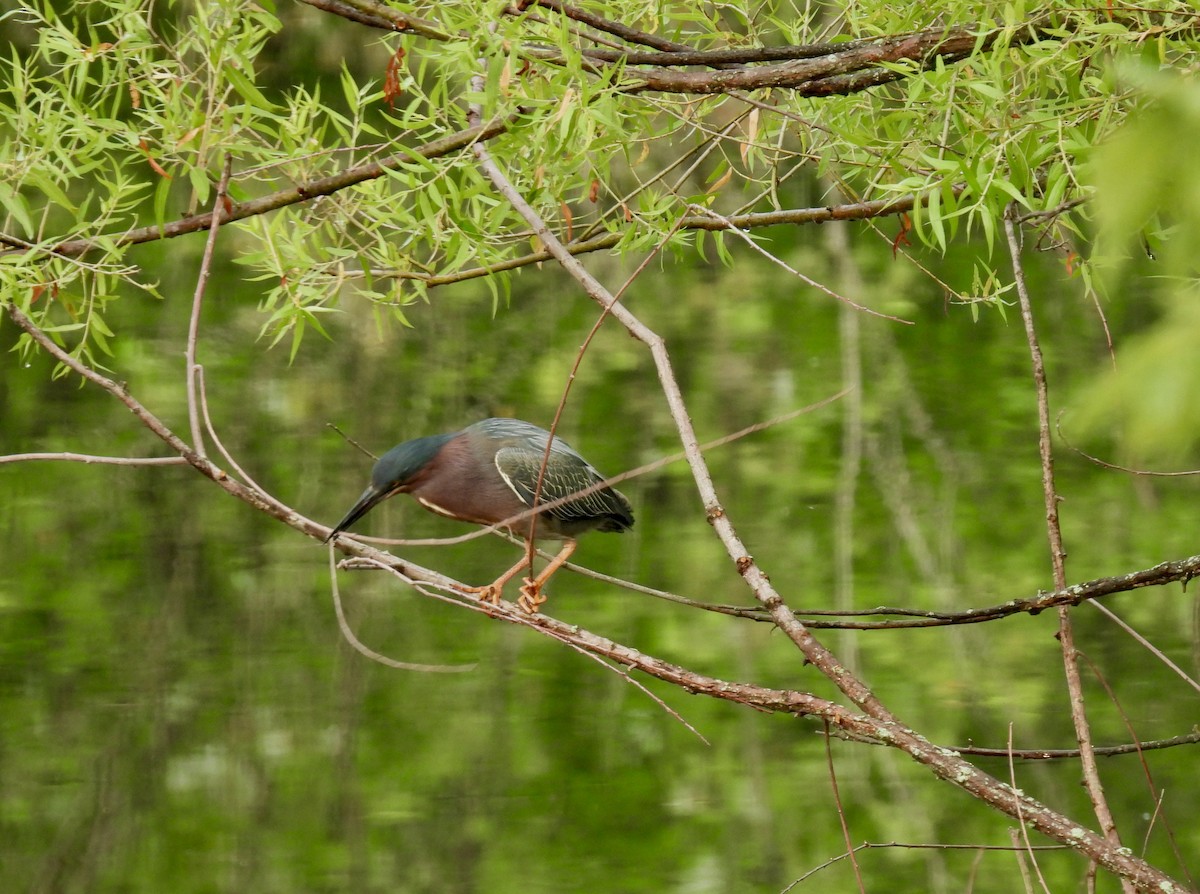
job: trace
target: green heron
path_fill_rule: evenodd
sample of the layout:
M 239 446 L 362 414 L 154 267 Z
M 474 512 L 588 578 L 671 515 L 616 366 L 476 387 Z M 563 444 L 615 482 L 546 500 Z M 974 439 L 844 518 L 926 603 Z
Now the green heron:
M 576 547 L 576 538 L 587 531 L 622 532 L 634 525 L 631 503 L 619 492 L 602 484 L 606 478 L 563 441 L 555 436 L 545 457 L 550 433 L 528 422 L 505 418 L 489 418 L 455 432 L 424 437 L 401 443 L 382 456 L 373 468 L 370 484 L 344 518 L 332 529 L 327 542 L 349 527 L 379 503 L 398 493 L 410 493 L 424 508 L 444 516 L 483 525 L 501 525 L 529 540 L 531 520 L 534 538 L 563 540 L 563 547 L 538 576 L 526 578 L 517 603 L 528 613 L 533 614 L 546 599 L 540 592 L 547 579 L 565 563 Z M 528 554 L 489 586 L 467 588 L 484 600 L 498 605 L 503 586 L 531 562 Z M 533 506 L 536 492 L 539 509 L 535 516 L 518 518 Z

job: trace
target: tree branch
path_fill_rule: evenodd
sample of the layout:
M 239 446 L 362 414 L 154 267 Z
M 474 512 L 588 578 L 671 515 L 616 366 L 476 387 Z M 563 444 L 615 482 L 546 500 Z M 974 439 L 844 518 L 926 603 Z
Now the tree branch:
M 452 154 L 482 140 L 487 140 L 507 131 L 510 121 L 490 121 L 404 151 L 396 153 L 381 160 L 359 164 L 335 174 L 313 180 L 248 201 L 229 205 L 221 219 L 222 223 L 235 222 L 325 195 L 380 177 L 418 156 L 429 160 Z M 52 253 L 69 257 L 82 255 L 99 245 L 120 246 L 145 243 L 206 230 L 212 225 L 212 214 L 207 211 L 164 224 L 133 228 L 123 233 L 65 241 L 47 249 Z
M 1044 361 L 1034 324 L 1031 304 L 1021 259 L 1021 246 L 1014 220 L 1019 215 L 1018 206 L 1014 201 L 1004 214 L 1004 224 L 1021 314 L 1030 350 L 1038 411 L 1038 437 L 1042 474 L 1046 521 L 1055 587 L 1065 589 L 1065 557 L 1058 511 L 1059 498 L 1054 479 L 1047 380 Z M 1115 847 L 1121 847 L 1120 837 L 1105 797 L 1096 762 L 1087 718 L 1069 608 L 1061 605 L 1058 610 L 1060 644 L 1084 782 L 1098 820 L 1107 840 Z M 1128 880 L 1121 879 L 1126 894 L 1133 894 Z
M 360 23 L 387 30 L 418 35 L 438 41 L 449 41 L 454 37 L 432 21 L 408 15 L 374 0 L 300 0 L 300 2 Z
M 68 461 L 86 464 L 98 464 L 140 466 L 175 465 L 187 464 L 187 460 L 180 456 L 139 458 L 135 457 L 122 457 L 82 454 L 71 452 L 37 452 L 33 453 L 12 454 L 0 456 L 0 464 L 33 461 Z

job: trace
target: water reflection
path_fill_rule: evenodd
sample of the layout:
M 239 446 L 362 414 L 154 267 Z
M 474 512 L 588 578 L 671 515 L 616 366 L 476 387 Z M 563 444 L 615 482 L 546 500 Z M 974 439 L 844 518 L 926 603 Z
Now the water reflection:
M 0 569 L 0 866 L 11 890 L 747 891 L 778 891 L 844 849 L 821 735 L 808 723 L 688 697 L 653 681 L 641 681 L 713 743 L 708 746 L 621 676 L 551 641 L 421 597 L 369 572 L 339 576 L 351 625 L 366 645 L 402 661 L 477 666 L 468 674 L 404 674 L 369 662 L 342 641 L 333 618 L 324 548 L 226 498 L 186 469 L 139 470 L 59 464 L 0 466 L 5 557 Z M 485 289 L 450 289 L 410 313 L 415 330 L 376 331 L 372 309 L 350 304 L 326 342 L 310 337 L 294 365 L 254 340 L 260 321 L 249 312 L 215 304 L 203 353 L 215 425 L 257 480 L 307 515 L 332 523 L 371 465 L 324 424 L 334 422 L 371 450 L 498 413 L 548 423 L 595 310 L 550 270 L 521 278 L 512 306 L 493 315 Z M 919 327 L 861 320 L 866 443 L 852 513 L 853 604 L 968 607 L 1028 595 L 1049 583 L 1029 390 L 1023 342 L 1002 321 L 943 311 L 940 297 L 911 292 Z M 675 269 L 648 275 L 628 301 L 668 341 L 701 437 L 716 437 L 841 390 L 838 308 L 774 274 Z M 898 713 L 942 743 L 1004 745 L 1011 722 L 1018 746 L 1070 745 L 1052 618 L 1017 618 L 983 628 L 852 635 L 861 671 Z M 845 460 L 841 408 L 834 406 L 711 453 L 725 507 L 777 585 L 797 607 L 833 604 L 836 504 Z M 555 615 L 706 674 L 834 694 L 769 627 L 705 614 L 566 574 L 551 582 Z M 682 463 L 623 484 L 640 524 L 623 538 L 585 538 L 576 557 L 584 564 L 708 602 L 749 601 L 711 532 Z M 1082 580 L 1194 552 L 1195 483 L 1156 483 L 1149 503 L 1129 483 L 1065 454 L 1060 460 L 1072 578 Z M 617 472 L 678 450 L 648 356 L 615 327 L 605 327 L 579 369 L 560 433 L 601 468 Z M 834 741 L 838 783 L 853 840 L 1007 842 L 1008 822 L 929 781 L 926 772 L 884 750 Z M 157 448 L 106 395 L 49 377 L 43 357 L 26 370 L 8 350 L 0 354 L 0 448 L 149 454 Z M 1179 733 L 1195 721 L 1175 679 L 1106 621 L 1081 610 L 1079 636 L 1144 738 Z M 138 395 L 182 430 L 181 362 L 175 347 L 186 307 L 130 308 L 113 366 Z M 905 890 L 1012 890 L 1012 856 L 879 849 L 859 856 L 869 886 Z M 1188 667 L 1194 595 L 1169 588 L 1115 598 L 1120 614 Z M 491 538 L 404 554 L 465 581 L 485 581 L 513 560 L 514 547 Z M 395 501 L 379 509 L 374 529 L 403 537 L 456 536 L 467 528 Z M 1018 767 L 1018 780 L 1080 818 L 1087 815 L 1071 766 Z M 1072 336 L 1085 307 L 1066 309 L 1046 327 L 1047 352 L 1059 365 L 1084 364 L 1089 350 Z M 1190 790 L 1187 758 L 1169 751 L 1147 758 L 1167 793 Z M 1115 801 L 1145 802 L 1144 782 L 1125 764 L 1104 771 Z M 1124 721 L 1096 695 L 1097 740 L 1125 741 Z M 1200 827 L 1195 800 L 1168 795 L 1175 832 Z M 848 891 L 853 875 L 843 861 L 805 884 Z M 1050 879 L 1077 878 L 1075 858 L 1048 854 L 1040 866 Z M 885 297 L 899 287 L 884 268 L 874 286 Z

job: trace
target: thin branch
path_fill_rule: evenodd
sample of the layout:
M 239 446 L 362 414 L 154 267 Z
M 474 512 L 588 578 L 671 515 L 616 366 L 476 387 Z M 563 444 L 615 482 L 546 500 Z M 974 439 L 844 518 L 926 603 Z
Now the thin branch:
M 187 464 L 187 460 L 180 456 L 143 458 L 102 456 L 69 452 L 41 452 L 37 453 L 12 454 L 0 456 L 0 464 L 30 461 L 68 461 L 89 464 L 100 464 L 134 466 L 151 466 Z
M 344 613 L 336 573 L 334 548 L 331 544 L 328 552 L 329 556 L 330 588 L 339 628 L 346 641 L 358 652 L 368 659 L 394 669 L 431 673 L 460 673 L 474 670 L 477 664 L 473 663 L 461 665 L 434 665 L 399 661 L 372 650 L 359 640 L 349 625 Z
M 1073 605 L 1150 586 L 1162 586 L 1200 576 L 1200 555 L 1163 563 L 1148 569 L 1074 585 L 1062 590 L 961 612 L 943 612 L 884 606 L 861 610 L 821 609 L 797 609 L 794 614 L 810 629 L 881 631 L 939 627 L 984 623 L 1019 614 L 1037 615 L 1048 609 L 1063 605 Z M 774 623 L 772 616 L 761 606 L 710 603 L 690 599 L 681 595 L 635 583 L 572 563 L 562 566 L 589 578 L 634 592 L 697 609 L 758 622 Z M 354 539 L 361 542 L 390 546 L 438 546 L 464 542 L 479 536 L 479 531 L 456 538 L 438 538 L 397 540 L 356 535 Z M 826 619 L 832 617 L 861 617 L 874 615 L 905 616 L 903 620 L 873 621 L 835 621 Z M 355 559 L 347 559 L 342 565 L 347 568 L 358 567 Z M 538 555 L 551 559 L 552 554 L 539 550 Z M 505 531 L 483 530 L 505 536 Z M 523 545 L 523 541 L 511 540 L 516 545 Z
M 1032 845 L 1029 839 L 1028 828 L 1022 816 L 1018 813 L 1018 828 L 1008 830 L 1015 848 L 1020 870 L 1024 880 L 1026 891 L 1032 894 L 1032 886 L 1025 860 L 1026 853 L 1034 867 L 1039 883 L 1044 894 L 1051 894 L 1036 858 L 1032 850 Z M 1015 765 L 1011 755 L 1012 749 L 1012 723 L 1008 727 L 1008 738 L 1009 754 L 1008 765 L 1010 786 L 1016 787 Z
M 1004 223 L 1020 308 L 1031 356 L 1038 411 L 1038 436 L 1041 462 L 1046 523 L 1055 585 L 1060 590 L 1065 588 L 1065 550 L 1063 545 L 1054 476 L 1047 380 L 1044 362 L 1032 315 L 1032 308 L 1021 259 L 1021 246 L 1014 220 L 1018 213 L 1015 201 L 1005 210 Z M 1100 826 L 1107 840 L 1115 847 L 1121 847 L 1119 834 L 1105 796 L 1096 763 L 1085 709 L 1082 685 L 1069 608 L 1061 605 L 1058 610 L 1060 642 L 1073 722 L 1080 751 L 1080 763 L 1085 784 Z M 1121 878 L 1121 885 L 1126 894 L 1134 894 L 1129 879 Z
M 1070 443 L 1061 429 L 1061 412 L 1055 422 L 1056 426 L 1056 432 L 1067 448 L 1079 456 L 1092 463 L 1101 467 L 1138 476 L 1163 477 L 1188 477 L 1200 475 L 1200 469 L 1195 469 L 1172 471 L 1163 471 L 1132 468 L 1112 463 L 1099 458 L 1084 451 Z
M 471 127 L 413 148 L 404 150 L 380 160 L 355 165 L 342 171 L 244 202 L 231 204 L 221 218 L 222 224 L 239 221 L 321 196 L 328 195 L 369 180 L 376 179 L 418 157 L 430 160 L 458 152 L 476 142 L 493 138 L 509 129 L 509 121 L 490 121 L 478 127 Z M 74 257 L 95 249 L 100 244 L 111 247 L 145 243 L 206 230 L 211 226 L 212 215 L 207 212 L 184 217 L 164 224 L 134 228 L 121 233 L 66 241 L 50 246 L 46 250 L 57 255 Z
M 852 849 L 853 853 L 874 849 L 930 850 L 948 851 L 963 850 L 984 852 L 1004 852 L 1032 850 L 1037 851 L 1062 851 L 1067 849 L 1065 845 L 1040 845 L 1029 848 L 1019 845 L 989 845 L 962 843 L 924 843 L 894 842 L 863 842 Z M 837 863 L 847 859 L 851 856 L 851 852 L 845 852 L 825 861 L 791 882 L 788 886 L 781 890 L 780 894 L 788 894 L 798 885 L 812 876 Z
M 214 426 L 210 417 L 206 389 L 206 384 L 203 366 L 197 366 L 198 377 L 199 401 L 205 428 L 221 456 L 226 462 L 238 475 L 246 486 L 262 495 L 266 495 L 266 489 L 260 485 L 240 466 L 232 455 L 225 447 Z
M 1174 855 L 1180 867 L 1195 891 L 1195 880 L 1188 869 L 1187 862 L 1182 854 L 1172 825 L 1162 809 L 1165 790 L 1157 785 L 1143 751 L 1142 744 L 1130 718 L 1121 704 L 1117 695 L 1100 669 L 1085 653 L 1083 658 L 1115 707 L 1129 735 L 1131 743 L 1137 750 L 1139 761 L 1149 792 L 1155 803 L 1155 811 L 1146 827 L 1143 854 L 1156 819 L 1161 816 L 1163 825 Z
M 992 748 L 972 746 L 951 746 L 957 753 L 979 757 L 985 757 L 1035 761 L 1076 760 L 1080 757 L 1080 749 L 1026 749 Z M 1187 745 L 1200 744 L 1200 729 L 1190 733 L 1165 739 L 1110 746 L 1096 746 L 1093 750 L 1098 757 L 1117 757 L 1132 754 L 1137 754 L 1143 751 L 1164 749 Z
M 444 42 L 453 39 L 454 35 L 442 28 L 435 22 L 406 14 L 375 0 L 300 0 L 307 4 L 361 23 L 398 32 L 416 34 L 427 38 Z
M 354 560 L 365 566 L 390 573 L 424 593 L 445 602 L 466 607 L 489 616 L 511 621 L 562 643 L 621 677 L 628 683 L 638 689 L 706 745 L 711 745 L 708 739 L 674 709 L 640 682 L 632 678 L 625 668 L 611 664 L 602 656 L 583 646 L 572 638 L 564 635 L 560 627 L 543 623 L 545 615 L 531 615 L 518 609 L 511 603 L 504 602 L 493 604 L 474 596 L 467 600 L 429 591 L 416 580 L 390 563 L 373 556 L 364 556 Z M 331 547 L 330 554 L 331 576 L 335 569 L 333 565 L 333 552 Z M 338 599 L 335 580 L 335 600 Z M 335 602 L 338 607 L 340 619 L 340 603 Z
M 859 304 L 791 267 L 786 262 L 762 248 L 742 230 L 714 211 L 694 204 L 689 209 L 720 220 L 754 250 L 776 265 L 780 267 L 810 286 L 844 303 L 857 310 L 895 322 L 912 325 L 911 321 L 883 313 Z
M 855 847 L 851 839 L 850 832 L 839 790 L 832 750 L 830 730 L 827 720 L 824 725 L 824 742 L 827 768 L 836 810 L 842 834 L 856 882 L 860 894 L 866 894 L 862 873 L 855 854 Z
M 185 353 L 186 371 L 186 391 L 189 423 L 193 446 L 202 457 L 205 453 L 199 413 L 197 387 L 198 366 L 196 358 L 200 318 L 204 295 L 210 274 L 217 236 L 222 219 L 222 212 L 227 202 L 227 194 L 232 168 L 232 155 L 227 153 L 222 175 L 217 187 L 210 216 L 208 236 L 197 277 L 188 329 Z
M 567 646 L 589 659 L 599 664 L 607 670 L 618 675 L 627 683 L 633 686 L 654 702 L 666 713 L 699 739 L 705 745 L 711 747 L 711 742 L 677 711 L 643 684 L 633 678 L 627 670 L 611 663 L 576 643 L 562 637 L 558 632 L 536 623 L 536 617 L 530 625 L 536 631 Z
M 692 51 L 692 47 L 672 41 L 666 38 L 640 31 L 624 24 L 607 19 L 557 0 L 518 0 L 517 7 L 520 11 L 528 6 L 535 5 L 553 10 L 572 20 L 588 25 L 598 31 L 612 35 L 632 44 L 651 47 L 669 53 Z
M 1182 669 L 1163 652 L 1110 609 L 1099 603 L 1092 603 L 1094 607 L 1098 609 L 1136 641 L 1145 648 L 1186 683 L 1200 693 L 1200 683 Z
M 722 231 L 729 229 L 748 230 L 775 226 L 813 224 L 844 220 L 861 220 L 907 213 L 919 204 L 924 205 L 928 197 L 914 195 L 829 206 L 759 212 L 724 216 L 690 214 L 683 217 L 676 225 L 678 229 L 689 230 Z M 555 258 L 549 249 L 537 251 L 484 266 L 469 268 L 451 273 L 433 274 L 409 271 L 372 270 L 370 275 L 381 278 L 393 277 L 420 281 L 431 287 L 456 283 L 522 267 L 544 263 Z M 612 231 L 578 241 L 563 243 L 565 249 L 573 256 L 617 247 L 626 236 L 625 231 Z M 956 186 L 956 193 L 962 190 L 963 186 Z

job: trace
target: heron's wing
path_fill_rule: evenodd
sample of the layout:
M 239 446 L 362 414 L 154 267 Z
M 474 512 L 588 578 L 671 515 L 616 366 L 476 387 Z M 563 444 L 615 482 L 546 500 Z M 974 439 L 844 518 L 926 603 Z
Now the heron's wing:
M 548 504 L 570 496 L 604 481 L 603 476 L 574 451 L 556 438 L 542 479 L 538 501 L 539 505 Z M 601 487 L 547 510 L 545 514 L 565 522 L 579 522 L 609 518 L 620 521 L 625 528 L 632 524 L 632 510 L 625 497 L 610 487 Z M 544 458 L 544 448 L 517 445 L 500 448 L 495 457 L 496 467 L 508 486 L 526 506 L 532 506 Z

